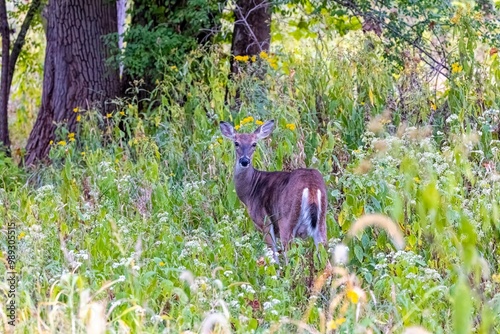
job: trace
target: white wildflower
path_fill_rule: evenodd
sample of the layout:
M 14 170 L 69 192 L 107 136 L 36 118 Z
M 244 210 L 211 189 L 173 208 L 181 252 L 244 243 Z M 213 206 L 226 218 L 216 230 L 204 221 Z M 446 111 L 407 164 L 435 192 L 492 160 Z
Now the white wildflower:
M 345 264 L 348 262 L 348 257 L 349 249 L 346 245 L 342 244 L 339 244 L 335 246 L 334 251 L 334 262 L 336 265 L 340 265 Z

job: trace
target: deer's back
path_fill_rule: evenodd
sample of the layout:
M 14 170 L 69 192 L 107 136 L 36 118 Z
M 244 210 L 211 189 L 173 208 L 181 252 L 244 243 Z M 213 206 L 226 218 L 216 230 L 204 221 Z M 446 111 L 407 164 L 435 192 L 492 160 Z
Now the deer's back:
M 250 211 L 264 209 L 266 215 L 270 217 L 274 221 L 286 216 L 298 216 L 302 199 L 302 195 L 305 188 L 309 188 L 309 193 L 313 194 L 320 190 L 325 198 L 322 204 L 318 203 L 322 207 L 326 206 L 326 187 L 322 175 L 316 169 L 298 169 L 291 172 L 262 172 L 261 176 L 257 182 L 253 190 L 252 196 L 255 200 L 250 205 Z

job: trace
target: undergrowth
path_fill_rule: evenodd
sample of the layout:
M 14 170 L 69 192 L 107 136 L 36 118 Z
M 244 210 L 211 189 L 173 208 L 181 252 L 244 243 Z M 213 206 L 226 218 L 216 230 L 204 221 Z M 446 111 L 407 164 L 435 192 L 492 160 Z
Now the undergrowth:
M 115 114 L 102 115 L 96 110 L 75 110 L 81 115 L 79 131 L 71 134 L 61 127 L 50 153 L 52 165 L 25 172 L 5 156 L 0 157 L 2 168 L 0 194 L 2 225 L 13 221 L 17 227 L 18 316 L 16 332 L 112 333 L 203 332 L 287 332 L 301 330 L 312 332 L 403 332 L 412 325 L 436 333 L 500 332 L 500 252 L 497 247 L 500 231 L 499 139 L 494 127 L 499 123 L 498 98 L 484 100 L 480 109 L 468 93 L 478 85 L 485 91 L 498 91 L 498 78 L 480 82 L 470 81 L 458 70 L 442 92 L 436 92 L 423 78 L 424 68 L 402 69 L 398 76 L 376 49 L 366 50 L 361 42 L 359 47 L 317 51 L 307 54 L 261 54 L 257 60 L 241 59 L 249 67 L 261 64 L 265 70 L 264 80 L 245 74 L 228 83 L 227 65 L 217 50 L 191 57 L 182 68 L 171 70 L 153 94 L 160 98 L 154 108 L 140 113 L 137 100 L 119 100 Z M 242 131 L 254 130 L 260 122 L 273 118 L 278 126 L 271 138 L 260 144 L 253 160 L 258 169 L 285 170 L 306 166 L 320 170 L 327 182 L 329 201 L 327 220 L 329 242 L 316 258 L 311 240 L 295 240 L 287 264 L 275 264 L 237 197 L 232 183 L 233 151 L 217 130 L 219 120 L 231 121 Z M 354 222 L 376 212 L 390 217 L 392 222 L 359 229 Z M 409 76 L 420 79 L 417 96 L 406 83 Z M 481 64 L 485 70 L 499 61 L 495 54 Z M 335 265 L 331 271 L 323 273 L 327 258 Z M 2 294 L 0 312 L 5 310 L 6 296 Z M 5 313 L 0 313 L 3 327 L 7 328 Z M 404 246 L 398 248 L 397 238 L 404 239 Z M 226 105 L 226 93 L 233 99 Z

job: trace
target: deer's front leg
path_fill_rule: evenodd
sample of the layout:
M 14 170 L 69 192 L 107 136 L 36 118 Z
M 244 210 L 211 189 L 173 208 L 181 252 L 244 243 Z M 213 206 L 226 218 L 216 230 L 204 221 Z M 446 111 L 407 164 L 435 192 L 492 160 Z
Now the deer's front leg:
M 276 237 L 276 233 L 274 233 L 274 227 L 272 222 L 269 218 L 264 220 L 264 225 L 262 231 L 264 234 L 264 241 L 266 242 L 267 246 L 271 248 L 273 252 L 273 258 L 276 263 L 279 263 L 278 254 L 277 242 Z
M 280 233 L 280 239 L 282 244 L 283 250 L 283 255 L 285 260 L 285 264 L 288 264 L 287 253 L 287 252 L 289 248 L 292 237 L 292 235 L 291 226 L 289 222 L 285 220 L 284 219 L 281 223 L 279 231 Z
M 277 264 L 279 262 L 277 252 L 277 246 L 276 236 L 274 231 L 274 227 L 272 223 L 268 224 L 267 232 L 265 232 L 265 241 L 268 246 L 272 248 L 273 253 L 273 257 Z
M 269 218 L 268 216 L 264 216 L 264 218 L 262 221 L 262 230 L 260 230 L 264 233 L 265 243 L 272 249 L 273 253 L 273 257 L 276 263 L 279 263 L 277 247 L 277 237 L 275 233 L 274 228 L 273 222 Z
M 273 258 L 278 264 L 277 242 L 273 224 L 272 221 L 266 214 L 263 210 L 248 210 L 248 212 L 253 221 L 255 226 L 264 236 L 264 240 L 268 247 L 272 250 L 273 254 Z

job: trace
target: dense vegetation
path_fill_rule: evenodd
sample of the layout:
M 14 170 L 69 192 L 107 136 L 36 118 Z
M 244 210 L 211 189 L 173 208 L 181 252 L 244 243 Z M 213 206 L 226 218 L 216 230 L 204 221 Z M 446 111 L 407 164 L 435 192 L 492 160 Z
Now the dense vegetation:
M 229 80 L 229 64 L 220 45 L 192 52 L 182 66 L 171 66 L 156 86 L 154 96 L 162 96 L 146 110 L 139 110 L 144 101 L 133 98 L 116 100 L 116 112 L 103 114 L 98 111 L 75 108 L 78 132 L 59 127 L 56 140 L 51 143 L 50 164 L 31 169 L 19 168 L 14 158 L 0 156 L 0 218 L 17 224 L 18 316 L 16 332 L 104 333 L 211 332 L 260 332 L 363 333 L 491 333 L 500 331 L 500 186 L 499 95 L 500 69 L 497 50 L 469 37 L 472 44 L 458 45 L 448 76 L 427 77 L 429 69 L 410 51 L 400 64 L 383 57 L 387 50 L 371 35 L 359 31 L 317 44 L 317 39 L 302 39 L 291 47 L 286 42 L 275 47 L 275 52 L 252 57 L 239 56 L 236 60 L 247 70 Z M 315 256 L 312 240 L 296 240 L 289 254 L 289 264 L 275 264 L 237 197 L 232 183 L 233 147 L 219 134 L 218 121 L 232 121 L 240 131 L 253 131 L 263 120 L 276 119 L 277 127 L 270 139 L 260 143 L 253 162 L 260 170 L 287 170 L 305 166 L 321 170 L 328 187 L 328 245 Z M 455 21 L 458 41 L 466 32 L 468 16 L 465 9 Z M 331 272 L 323 272 L 327 258 L 335 265 Z M 392 220 L 377 216 L 367 221 L 371 213 L 381 213 Z M 30 122 L 20 120 L 15 129 L 22 129 Z M 13 136 L 19 142 L 26 138 Z

